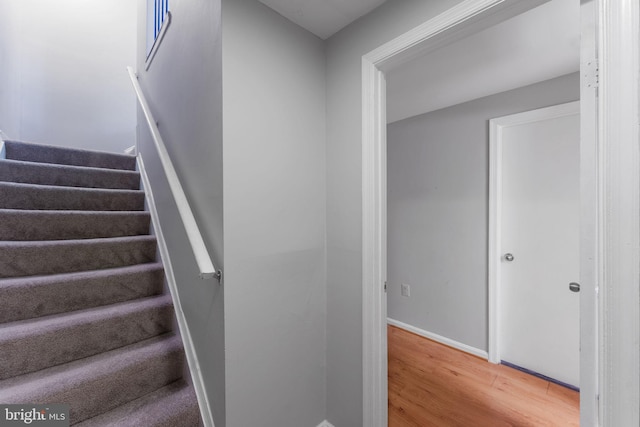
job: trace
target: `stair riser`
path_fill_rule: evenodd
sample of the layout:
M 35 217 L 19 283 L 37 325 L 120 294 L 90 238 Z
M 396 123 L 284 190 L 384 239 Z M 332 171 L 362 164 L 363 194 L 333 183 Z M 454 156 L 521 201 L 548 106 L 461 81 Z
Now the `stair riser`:
M 50 321 L 51 325 L 41 325 L 44 320 L 36 321 L 35 325 L 16 327 L 0 328 L 0 352 L 3 356 L 3 362 L 0 366 L 0 380 L 31 372 L 90 356 L 117 348 L 156 336 L 171 330 L 173 309 L 169 299 L 159 306 L 145 306 L 132 312 L 131 306 L 136 303 L 126 303 L 122 314 L 113 310 L 108 316 L 105 309 L 97 309 L 104 312 L 91 316 L 66 316 Z
M 6 155 L 7 159 L 35 162 L 92 167 L 127 170 L 135 170 L 136 164 L 135 157 L 131 156 L 74 149 L 36 144 L 25 143 L 14 141 L 5 141 Z
M 27 211 L 17 210 L 0 210 L 0 240 L 15 241 L 83 239 L 144 235 L 149 233 L 150 217 L 148 213 L 111 214 L 96 213 Z
M 67 245 L 65 241 L 38 242 L 7 242 L 0 246 L 0 277 L 17 277 L 65 273 L 79 271 L 93 270 L 153 262 L 156 254 L 156 241 L 152 238 L 142 240 L 130 241 L 110 241 L 118 239 L 106 239 L 97 243 L 91 240 L 83 241 L 70 241 Z
M 130 171 L 116 171 L 101 169 L 87 169 L 75 167 L 67 167 L 60 165 L 53 165 L 7 161 L 0 161 L 0 181 L 6 182 L 27 183 L 43 185 L 47 185 L 94 188 L 126 189 L 135 190 L 139 189 L 140 178 L 138 173 Z
M 144 193 L 123 190 L 117 191 L 95 190 L 76 189 L 61 187 L 36 186 L 0 183 L 0 208 L 6 209 L 63 210 L 117 211 L 140 211 L 144 209 Z
M 2 301 L 2 310 L 0 310 L 0 323 L 4 323 L 106 305 L 156 295 L 162 292 L 164 275 L 162 269 L 158 267 L 150 270 L 108 274 L 102 272 L 88 273 L 76 273 L 73 278 L 68 276 L 38 277 L 31 277 L 0 280 L 0 301 Z
M 70 421 L 74 424 L 115 408 L 130 401 L 152 392 L 181 378 L 184 364 L 184 353 L 179 340 L 172 341 L 171 347 L 163 343 L 118 356 L 118 360 L 100 359 L 106 364 L 82 370 L 62 372 L 40 378 L 44 371 L 28 375 L 38 375 L 38 379 L 26 384 L 10 387 L 0 388 L 0 402 L 7 404 L 28 402 L 32 403 L 63 402 L 70 405 Z

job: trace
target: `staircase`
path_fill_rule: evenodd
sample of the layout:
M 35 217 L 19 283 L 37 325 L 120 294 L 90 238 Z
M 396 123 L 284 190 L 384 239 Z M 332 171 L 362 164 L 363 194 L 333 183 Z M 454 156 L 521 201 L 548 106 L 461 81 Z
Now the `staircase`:
M 133 156 L 6 141 L 6 159 L 0 159 L 0 403 L 42 404 L 59 403 L 70 405 L 70 424 L 83 427 L 106 426 L 197 426 L 202 424 L 196 396 L 188 381 L 182 340 L 172 330 L 175 323 L 171 296 L 164 289 L 163 268 L 156 254 L 156 238 L 149 235 L 150 219 Z

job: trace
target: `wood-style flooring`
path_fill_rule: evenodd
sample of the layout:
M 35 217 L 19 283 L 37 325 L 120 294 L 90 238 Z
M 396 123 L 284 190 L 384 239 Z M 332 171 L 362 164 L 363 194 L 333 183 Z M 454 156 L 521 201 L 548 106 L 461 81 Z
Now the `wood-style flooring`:
M 443 427 L 458 426 L 465 427 L 536 426 L 579 426 L 579 393 L 502 365 L 495 365 L 477 357 L 451 348 L 393 326 L 388 326 L 389 427 Z

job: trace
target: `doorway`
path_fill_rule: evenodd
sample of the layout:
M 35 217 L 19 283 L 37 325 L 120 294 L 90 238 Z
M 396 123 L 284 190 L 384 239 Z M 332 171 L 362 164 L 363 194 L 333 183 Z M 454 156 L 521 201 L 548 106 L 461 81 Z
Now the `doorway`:
M 518 1 L 506 2 L 489 0 L 464 2 L 426 23 L 369 53 L 363 57 L 362 77 L 363 81 L 363 355 L 364 423 L 371 426 L 386 425 L 386 335 L 386 297 L 382 288 L 386 278 L 386 197 L 386 135 L 385 131 L 386 101 L 385 72 L 410 58 L 441 46 L 448 40 L 475 32 L 543 3 Z M 617 147 L 609 147 L 596 137 L 596 113 L 605 107 L 628 119 L 630 123 L 636 123 L 637 99 L 627 99 L 628 113 L 611 98 L 602 104 L 597 103 L 597 92 L 589 91 L 587 85 L 581 85 L 582 112 L 581 165 L 585 166 L 581 176 L 583 201 L 580 216 L 590 219 L 581 230 L 581 254 L 589 253 L 589 262 L 581 266 L 581 307 L 587 309 L 581 319 L 583 348 L 581 370 L 588 378 L 588 382 L 580 385 L 583 391 L 588 390 L 581 409 L 585 425 L 595 424 L 598 392 L 599 388 L 596 380 L 599 370 L 597 360 L 595 280 L 596 268 L 602 262 L 596 249 L 622 243 L 613 233 L 603 240 L 596 241 L 593 217 L 607 203 L 590 183 L 595 185 L 599 167 L 608 168 L 608 160 L 602 164 L 590 161 L 602 155 L 595 147 L 616 151 Z M 603 30 L 595 24 L 597 12 L 594 2 L 582 2 L 581 12 L 583 16 L 581 68 L 587 77 L 591 76 L 586 64 L 597 51 L 594 34 L 612 40 L 616 37 L 625 38 L 623 34 L 638 34 L 638 23 L 627 17 L 622 7 L 599 5 L 601 11 L 611 12 L 612 24 L 606 24 Z M 633 37 L 634 48 L 608 51 L 605 60 L 608 69 L 615 70 L 621 67 L 618 63 L 625 54 L 637 59 L 637 42 Z M 622 73 L 625 80 L 608 79 L 609 88 L 618 88 L 623 93 L 623 83 L 637 88 L 635 67 L 633 72 Z M 637 138 L 631 126 L 624 126 L 624 151 L 634 152 Z M 609 258 L 615 265 L 616 273 L 633 275 L 633 267 L 628 258 L 615 260 Z M 631 397 L 625 396 L 622 391 L 631 391 L 631 386 L 623 386 L 617 367 L 606 380 L 615 383 L 620 379 L 620 399 L 630 402 Z M 624 170 L 608 171 L 620 179 L 625 175 L 638 176 L 637 166 L 629 162 L 624 164 Z M 633 218 L 622 218 L 622 226 L 630 230 L 638 216 L 638 207 L 633 207 Z M 630 319 L 630 313 L 606 313 L 610 320 Z M 607 182 L 606 186 L 617 198 L 623 195 Z M 616 344 L 633 348 L 634 355 L 637 349 L 616 338 Z M 620 363 L 633 372 L 638 368 L 631 363 Z M 612 206 L 617 213 L 622 206 L 631 207 L 629 203 Z M 610 218 L 612 211 L 606 211 L 605 216 Z M 617 414 L 611 410 L 611 416 L 615 418 Z M 635 88 L 629 94 L 637 95 Z M 616 405 L 611 398 L 609 405 Z M 636 193 L 627 192 L 627 197 Z M 637 315 L 637 306 L 632 312 Z M 630 295 L 634 292 L 622 292 Z
M 579 53 L 576 48 L 579 38 L 579 3 L 571 0 L 554 0 L 394 68 L 385 74 L 387 90 L 387 201 L 387 313 L 389 323 L 488 360 L 488 265 L 489 147 L 488 124 L 492 118 L 579 99 Z M 579 185 L 577 142 L 576 138 L 573 176 L 574 198 L 578 197 Z M 575 276 L 570 279 L 577 282 L 577 239 L 573 248 Z M 576 344 L 579 314 L 576 310 L 570 324 L 575 326 Z M 546 25 L 546 35 L 542 37 L 537 29 Z M 573 225 L 578 225 L 579 212 L 574 212 Z M 531 40 L 536 42 L 535 50 L 529 48 Z M 518 254 L 518 266 L 523 261 Z M 576 136 L 580 126 L 576 123 Z

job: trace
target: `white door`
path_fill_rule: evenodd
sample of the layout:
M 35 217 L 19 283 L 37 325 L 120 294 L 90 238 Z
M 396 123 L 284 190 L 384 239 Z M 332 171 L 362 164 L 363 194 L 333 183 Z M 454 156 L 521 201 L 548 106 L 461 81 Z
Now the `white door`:
M 503 123 L 501 130 L 501 181 L 499 256 L 499 352 L 502 360 L 574 386 L 579 387 L 579 316 L 580 298 L 574 286 L 570 291 L 570 283 L 579 281 L 580 207 L 580 134 L 579 103 L 575 102 L 519 114 L 496 120 Z

